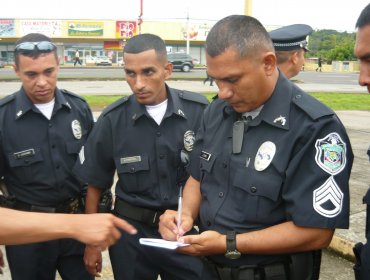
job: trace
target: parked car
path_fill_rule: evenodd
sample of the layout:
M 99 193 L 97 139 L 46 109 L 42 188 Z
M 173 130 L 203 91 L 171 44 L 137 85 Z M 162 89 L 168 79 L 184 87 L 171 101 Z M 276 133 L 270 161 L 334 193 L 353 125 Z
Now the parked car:
M 96 57 L 95 56 L 87 55 L 86 54 L 85 61 L 86 65 L 95 65 L 96 59 Z
M 5 66 L 5 62 L 0 59 L 0 68 L 4 68 Z
M 112 62 L 108 57 L 104 56 L 98 56 L 100 57 L 96 57 L 95 64 L 95 65 L 99 66 L 97 65 L 101 65 L 112 66 Z
M 193 59 L 190 55 L 183 53 L 169 53 L 168 56 L 168 60 L 173 64 L 173 68 L 184 72 L 188 72 L 192 69 L 194 68 L 194 64 Z

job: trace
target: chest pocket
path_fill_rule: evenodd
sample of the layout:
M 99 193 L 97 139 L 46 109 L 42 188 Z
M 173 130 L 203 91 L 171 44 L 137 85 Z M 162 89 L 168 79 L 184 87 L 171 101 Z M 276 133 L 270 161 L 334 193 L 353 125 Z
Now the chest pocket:
M 144 191 L 148 190 L 151 186 L 150 166 L 149 161 L 149 157 L 146 155 L 140 155 L 140 156 L 117 158 L 115 158 L 115 162 L 118 175 L 119 176 L 123 186 L 126 191 L 135 193 Z
M 24 184 L 30 183 L 35 180 L 35 175 L 41 173 L 42 175 L 45 171 L 42 164 L 41 164 L 44 160 L 40 148 L 32 148 L 27 150 L 14 152 L 7 155 L 10 168 L 20 182 Z
M 250 168 L 238 168 L 232 181 L 233 186 L 232 197 L 238 202 L 234 204 L 237 205 L 238 209 L 244 217 L 248 217 L 249 222 L 251 220 L 259 222 L 274 222 L 270 220 L 285 218 L 283 217 L 277 217 L 282 214 L 278 211 L 281 201 L 281 191 L 283 179 L 278 175 L 266 172 L 259 172 Z

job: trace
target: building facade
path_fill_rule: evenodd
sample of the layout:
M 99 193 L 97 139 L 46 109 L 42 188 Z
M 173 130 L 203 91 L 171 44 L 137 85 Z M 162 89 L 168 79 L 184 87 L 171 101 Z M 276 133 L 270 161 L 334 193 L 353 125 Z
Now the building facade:
M 122 58 L 122 50 L 126 41 L 133 36 L 140 33 L 152 33 L 157 35 L 165 40 L 169 52 L 187 52 L 201 64 L 205 64 L 205 57 L 203 45 L 208 32 L 215 22 L 191 22 L 187 20 L 175 22 L 163 22 L 149 21 L 139 25 L 136 20 L 88 20 L 72 19 L 66 20 L 34 19 L 0 19 L 0 59 L 11 65 L 14 60 L 14 52 L 15 42 L 21 37 L 32 32 L 42 33 L 50 37 L 57 46 L 61 64 L 73 64 L 75 50 L 79 50 L 81 58 L 84 64 L 88 64 L 93 63 L 93 58 L 99 56 L 106 56 L 110 58 L 114 64 L 119 64 Z

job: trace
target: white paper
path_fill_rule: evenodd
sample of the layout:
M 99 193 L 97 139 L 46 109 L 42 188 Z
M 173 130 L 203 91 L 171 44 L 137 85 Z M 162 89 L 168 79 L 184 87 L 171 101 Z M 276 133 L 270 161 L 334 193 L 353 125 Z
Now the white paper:
M 170 249 L 175 249 L 179 247 L 182 247 L 190 245 L 185 243 L 174 241 L 170 241 L 162 239 L 150 238 L 140 238 L 139 240 L 140 244 L 148 246 L 152 246 L 161 248 Z

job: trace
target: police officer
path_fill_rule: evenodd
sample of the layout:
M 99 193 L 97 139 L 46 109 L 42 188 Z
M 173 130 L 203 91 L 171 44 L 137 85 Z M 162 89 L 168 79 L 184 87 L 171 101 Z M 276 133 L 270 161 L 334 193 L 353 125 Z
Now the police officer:
M 177 211 L 167 210 L 160 220 L 160 232 L 164 239 L 173 240 L 190 229 L 197 217 L 201 234 L 182 236 L 178 241 L 192 244 L 177 250 L 187 254 L 207 257 L 207 261 L 219 279 L 290 279 L 290 257 L 292 253 L 320 249 L 329 245 L 335 228 L 347 228 L 349 224 L 349 177 L 353 159 L 352 149 L 344 127 L 333 111 L 298 88 L 281 74 L 276 66 L 276 58 L 270 37 L 260 22 L 249 16 L 235 15 L 224 18 L 214 25 L 206 38 L 206 56 L 209 74 L 214 78 L 219 88 L 218 98 L 209 105 L 205 112 L 190 160 L 190 176 L 184 188 L 181 226 L 177 228 L 176 221 Z
M 304 65 L 305 60 L 304 57 L 305 52 L 310 51 L 307 47 L 308 43 L 307 40 L 307 36 L 311 34 L 313 30 L 311 26 L 304 24 L 294 24 L 279 28 L 269 32 L 271 38 L 274 46 L 277 59 L 277 64 L 281 71 L 285 74 L 288 79 L 297 75 Z
M 80 213 L 79 201 L 81 190 L 83 186 L 72 173 L 72 168 L 78 156 L 79 151 L 93 125 L 93 116 L 86 102 L 74 94 L 56 87 L 59 64 L 56 47 L 47 36 L 37 33 L 31 33 L 19 39 L 16 43 L 14 52 L 15 62 L 14 69 L 22 83 L 21 89 L 17 92 L 6 97 L 0 101 L 0 176 L 3 177 L 12 201 L 12 208 L 19 210 L 54 213 Z M 13 280 L 35 279 L 54 279 L 57 269 L 63 279 L 92 279 L 84 266 L 83 260 L 84 244 L 71 239 L 64 239 L 48 242 L 36 243 L 28 245 L 6 246 L 7 257 L 11 274 Z
M 370 92 L 370 65 L 369 61 L 370 47 L 370 4 L 368 4 L 362 11 L 356 23 L 356 28 L 358 28 L 356 36 L 356 42 L 354 52 L 360 63 L 359 85 L 367 87 L 368 92 Z M 356 280 L 364 280 L 369 278 L 370 272 L 370 242 L 369 244 L 370 236 L 370 188 L 364 197 L 363 202 L 367 204 L 366 229 L 365 233 L 367 241 L 365 245 L 361 243 L 356 244 L 355 249 L 356 258 L 355 273 Z M 368 152 L 369 158 L 370 160 L 370 146 Z
M 304 65 L 304 53 L 308 51 L 307 44 L 307 36 L 311 34 L 313 30 L 309 25 L 303 24 L 294 24 L 275 29 L 269 33 L 274 45 L 276 57 L 277 57 L 277 65 L 281 72 L 289 79 L 297 75 Z M 303 280 L 306 279 L 314 280 L 319 278 L 321 259 L 322 254 L 321 250 L 315 250 L 311 252 L 303 252 L 292 255 L 291 260 L 294 265 L 295 270 L 292 274 L 293 279 L 298 277 Z
M 141 34 L 131 38 L 125 46 L 123 58 L 125 66 L 126 79 L 134 95 L 121 98 L 103 111 L 85 145 L 80 160 L 76 164 L 74 171 L 84 181 L 88 182 L 86 213 L 96 212 L 98 200 L 103 190 L 111 188 L 115 171 L 119 174 L 115 189 L 115 200 L 114 213 L 128 221 L 138 229 L 137 236 L 130 236 L 124 233 L 116 245 L 110 247 L 110 257 L 115 279 L 133 280 L 140 279 L 157 279 L 159 274 L 162 280 L 191 279 L 207 279 L 203 272 L 203 263 L 197 258 L 183 255 L 175 251 L 143 246 L 139 244 L 139 238 L 160 238 L 158 231 L 158 219 L 165 209 L 176 209 L 180 189 L 188 177 L 187 166 L 195 137 L 195 133 L 198 129 L 203 112 L 208 103 L 205 97 L 191 92 L 169 88 L 164 81 L 171 76 L 173 65 L 168 62 L 165 43 L 158 36 L 150 34 Z M 101 252 L 93 247 L 87 246 L 85 253 L 85 263 L 90 273 L 95 274 L 101 270 Z

